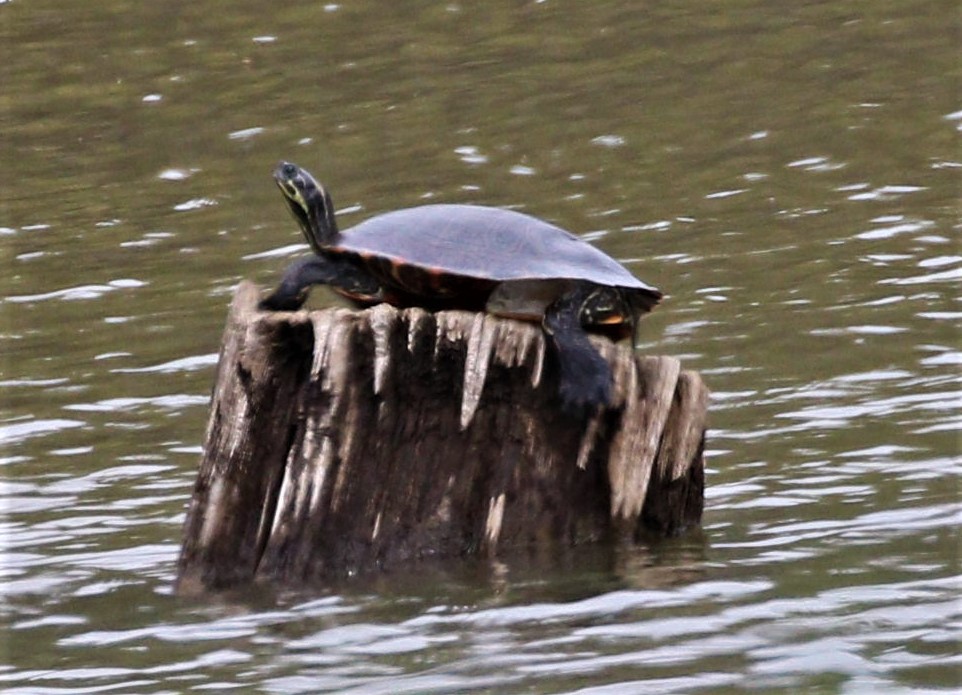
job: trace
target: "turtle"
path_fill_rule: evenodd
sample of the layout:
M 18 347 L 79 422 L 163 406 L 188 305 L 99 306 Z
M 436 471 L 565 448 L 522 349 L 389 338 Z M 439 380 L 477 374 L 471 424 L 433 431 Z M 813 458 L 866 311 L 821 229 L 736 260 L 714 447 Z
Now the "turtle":
M 559 372 L 558 391 L 564 411 L 579 412 L 612 406 L 612 375 L 610 366 L 591 343 L 586 332 L 599 333 L 617 341 L 634 335 L 637 320 L 662 299 L 662 292 L 636 278 L 623 265 L 574 234 L 533 216 L 502 208 L 464 204 L 431 204 L 379 214 L 340 232 L 330 194 L 307 170 L 284 160 L 274 170 L 274 179 L 314 254 L 288 266 L 277 289 L 259 303 L 260 310 L 291 311 L 301 308 L 312 285 L 323 283 L 361 308 L 384 302 L 399 307 L 419 306 L 430 310 L 455 309 L 478 311 L 540 323 Z

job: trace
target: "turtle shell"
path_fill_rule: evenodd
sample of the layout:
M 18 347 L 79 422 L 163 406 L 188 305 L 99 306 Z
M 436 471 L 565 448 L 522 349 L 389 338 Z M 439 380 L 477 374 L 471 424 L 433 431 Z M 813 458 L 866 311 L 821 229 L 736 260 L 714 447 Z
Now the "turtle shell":
M 491 207 L 455 204 L 438 204 L 399 210 L 376 216 L 344 231 L 328 252 L 358 255 L 380 276 L 388 275 L 405 290 L 424 295 L 428 284 L 431 291 L 444 294 L 449 285 L 459 285 L 457 278 L 478 280 L 481 287 L 513 281 L 565 280 L 585 281 L 599 285 L 642 291 L 660 297 L 660 292 L 637 279 L 619 263 L 587 242 L 556 226 L 522 213 Z

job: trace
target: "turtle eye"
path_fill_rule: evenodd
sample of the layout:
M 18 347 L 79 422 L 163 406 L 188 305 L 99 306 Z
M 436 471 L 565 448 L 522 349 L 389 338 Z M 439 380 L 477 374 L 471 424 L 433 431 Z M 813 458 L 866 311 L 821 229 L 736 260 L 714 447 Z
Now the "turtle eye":
M 288 179 L 292 179 L 296 177 L 298 171 L 296 166 L 290 163 L 285 163 L 282 168 L 282 173 L 284 177 Z

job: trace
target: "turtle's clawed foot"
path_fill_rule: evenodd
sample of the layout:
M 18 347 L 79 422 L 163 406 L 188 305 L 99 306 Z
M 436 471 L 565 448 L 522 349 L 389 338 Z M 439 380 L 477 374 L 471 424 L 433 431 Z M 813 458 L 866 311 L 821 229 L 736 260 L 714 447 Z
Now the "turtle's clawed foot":
M 547 308 L 543 321 L 543 327 L 553 349 L 559 372 L 559 394 L 563 409 L 571 415 L 585 415 L 597 410 L 599 406 L 609 406 L 612 400 L 613 378 L 610 366 L 591 343 L 580 322 L 580 314 L 584 301 L 592 291 L 590 286 L 582 286 L 562 296 Z
M 590 414 L 600 407 L 607 407 L 612 403 L 613 381 L 611 370 L 607 362 L 589 345 L 575 347 L 570 345 L 560 345 L 557 353 L 559 372 L 559 394 L 563 409 L 570 414 L 580 416 Z
M 303 292 L 299 294 L 291 295 L 280 288 L 258 303 L 258 309 L 262 311 L 297 311 L 305 302 L 307 293 Z
M 307 299 L 310 287 L 314 284 L 327 281 L 329 275 L 328 266 L 323 260 L 315 255 L 299 259 L 290 265 L 285 271 L 280 284 L 269 296 L 259 302 L 258 309 L 266 311 L 297 311 Z

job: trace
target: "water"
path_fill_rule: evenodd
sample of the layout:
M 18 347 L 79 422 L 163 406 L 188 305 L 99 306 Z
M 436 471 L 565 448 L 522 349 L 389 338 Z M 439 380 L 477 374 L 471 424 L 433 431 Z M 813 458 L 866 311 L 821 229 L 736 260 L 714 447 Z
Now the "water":
M 0 2 L 3 70 L 0 228 L 2 320 L 3 619 L 5 647 L 0 683 L 10 693 L 178 692 L 231 689 L 258 692 L 841 692 L 933 692 L 962 686 L 959 589 L 960 348 L 959 135 L 962 125 L 954 2 L 765 3 L 754 0 L 638 7 L 625 3 L 314 3 L 125 3 Z M 279 158 L 295 160 L 328 183 L 346 225 L 378 212 L 433 200 L 515 206 L 584 234 L 670 297 L 643 325 L 641 350 L 678 356 L 713 388 L 704 528 L 683 538 L 624 551 L 601 548 L 498 564 L 452 563 L 298 592 L 258 588 L 203 600 L 177 599 L 170 591 L 186 501 L 196 472 L 219 338 L 232 288 L 243 277 L 269 285 L 303 245 L 268 175 Z M 315 307 L 334 300 L 315 291 Z

